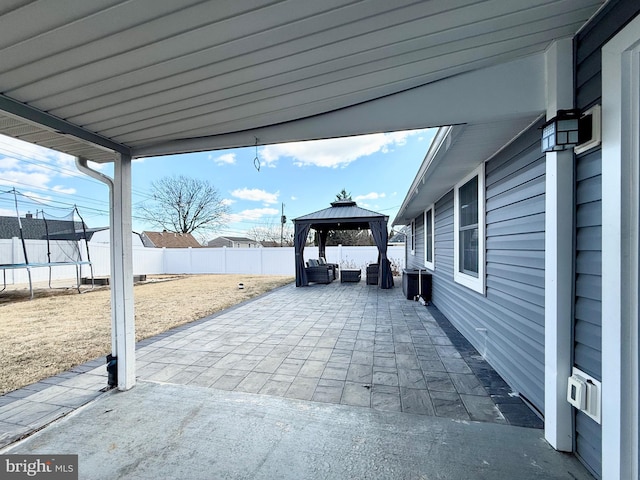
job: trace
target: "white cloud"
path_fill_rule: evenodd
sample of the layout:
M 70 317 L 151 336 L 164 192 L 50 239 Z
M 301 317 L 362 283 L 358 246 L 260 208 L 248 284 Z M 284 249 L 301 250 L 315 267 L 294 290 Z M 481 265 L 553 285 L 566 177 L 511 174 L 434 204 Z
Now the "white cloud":
M 24 187 L 41 188 L 48 189 L 48 184 L 51 180 L 51 176 L 43 173 L 32 173 L 24 171 L 14 170 L 4 170 L 0 169 L 0 185 L 11 186 L 15 186 L 19 189 Z
M 17 159 L 8 157 L 1 157 L 0 160 L 0 170 L 10 169 L 17 168 L 19 167 Z
M 16 212 L 14 209 L 10 209 L 0 208 L 0 216 L 16 217 Z M 19 213 L 22 215 L 25 213 L 21 212 Z
M 60 185 L 54 185 L 52 189 L 56 192 L 66 194 L 71 194 L 69 195 L 76 193 L 76 189 L 74 188 L 66 188 Z
M 354 200 L 356 201 L 367 200 L 375 200 L 386 197 L 386 194 L 384 193 L 370 192 L 370 193 L 363 195 L 356 196 Z
M 250 209 L 242 211 L 238 213 L 230 214 L 228 218 L 228 223 L 234 223 L 244 221 L 254 221 L 266 216 L 271 216 L 279 214 L 279 210 L 272 208 L 260 208 L 258 209 Z
M 47 202 L 51 200 L 51 197 L 49 196 L 44 195 L 29 191 L 28 192 L 24 192 L 24 195 L 30 198 L 30 199 L 38 201 Z
M 273 204 L 278 202 L 279 191 L 274 193 L 267 192 L 263 190 L 257 189 L 253 189 L 243 188 L 241 189 L 237 189 L 231 192 L 231 196 L 245 200 L 262 202 L 268 205 Z
M 236 163 L 236 154 L 234 153 L 226 153 L 215 157 L 211 155 L 210 154 L 208 158 L 213 160 L 217 165 L 234 164 Z
M 344 167 L 356 160 L 379 152 L 386 153 L 392 151 L 393 147 L 405 145 L 408 137 L 419 134 L 421 131 L 408 131 L 367 135 L 360 136 L 272 145 L 264 147 L 261 152 L 261 157 L 269 166 L 282 158 L 291 158 L 294 164 L 300 166 L 313 166 L 333 168 Z
M 28 188 L 51 189 L 64 193 L 73 193 L 63 186 L 49 187 L 54 178 L 77 177 L 84 176 L 75 166 L 75 157 L 16 139 L 0 135 L 0 184 L 14 186 L 21 189 Z M 93 168 L 101 168 L 100 164 L 90 163 Z
M 227 205 L 228 206 L 234 204 L 232 203 L 236 203 L 236 201 L 232 199 L 224 199 L 220 201 L 223 205 Z
M 292 201 L 296 201 L 297 199 L 297 197 L 293 196 L 290 197 Z

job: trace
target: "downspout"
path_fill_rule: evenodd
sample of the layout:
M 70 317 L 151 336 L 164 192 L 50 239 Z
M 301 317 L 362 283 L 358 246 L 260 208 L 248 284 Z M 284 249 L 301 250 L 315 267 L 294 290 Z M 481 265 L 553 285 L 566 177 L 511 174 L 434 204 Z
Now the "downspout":
M 76 157 L 75 164 L 79 171 L 107 185 L 109 192 L 109 214 L 110 250 L 114 244 L 113 201 L 114 182 L 112 178 L 97 171 L 92 169 L 88 165 L 88 160 L 81 157 Z M 117 352 L 116 331 L 115 316 L 113 313 L 113 305 L 115 305 L 115 293 L 113 288 L 111 288 L 111 308 L 112 312 L 111 319 L 111 356 L 107 358 L 109 375 L 109 386 L 117 386 L 117 374 L 113 377 L 111 372 L 117 372 L 116 364 L 111 362 L 117 357 Z M 114 272 L 115 268 L 113 255 L 110 254 L 110 272 Z

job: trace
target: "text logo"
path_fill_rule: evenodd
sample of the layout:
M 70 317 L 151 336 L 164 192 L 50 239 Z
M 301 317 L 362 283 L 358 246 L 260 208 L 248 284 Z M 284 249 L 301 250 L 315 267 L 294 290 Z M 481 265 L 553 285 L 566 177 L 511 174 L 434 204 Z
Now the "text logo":
M 10 480 L 31 479 L 38 480 L 42 479 L 51 480 L 78 480 L 78 455 L 0 455 L 0 480 Z

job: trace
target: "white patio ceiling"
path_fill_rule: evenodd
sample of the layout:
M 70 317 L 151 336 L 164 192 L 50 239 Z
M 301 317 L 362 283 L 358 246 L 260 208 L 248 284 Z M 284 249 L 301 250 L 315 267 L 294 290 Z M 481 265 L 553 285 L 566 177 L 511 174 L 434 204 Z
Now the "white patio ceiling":
M 0 7 L 0 133 L 98 161 L 113 161 L 113 152 L 144 156 L 262 144 L 445 125 L 497 120 L 508 118 L 532 119 L 544 110 L 542 91 L 528 95 L 526 73 L 543 65 L 539 62 L 517 63 L 541 53 L 554 39 L 573 35 L 601 5 L 603 0 L 288 0 L 127 0 L 4 0 Z M 503 93 L 507 99 L 491 115 L 487 106 Z M 501 78 L 512 75 L 496 68 L 502 65 L 513 65 L 509 72 L 522 75 L 522 80 Z M 470 88 L 483 78 L 486 90 L 479 92 Z M 521 98 L 525 105 L 517 106 L 508 98 Z M 493 72 L 493 76 L 477 77 L 475 72 Z

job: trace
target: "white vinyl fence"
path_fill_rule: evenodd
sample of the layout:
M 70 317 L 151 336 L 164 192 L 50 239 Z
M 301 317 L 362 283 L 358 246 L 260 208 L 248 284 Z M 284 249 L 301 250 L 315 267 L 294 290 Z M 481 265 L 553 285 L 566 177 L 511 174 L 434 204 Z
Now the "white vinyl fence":
M 274 248 L 150 248 L 133 246 L 133 274 L 222 274 L 226 273 L 276 275 L 295 275 L 294 247 Z M 326 248 L 327 262 L 339 264 L 343 268 L 359 268 L 365 271 L 366 265 L 377 261 L 378 251 L 375 246 L 337 246 Z M 109 244 L 89 243 L 90 257 L 96 277 L 106 276 L 110 274 Z M 15 238 L 11 240 L 0 240 L 0 264 L 22 263 L 21 244 L 19 239 Z M 404 246 L 389 246 L 387 254 L 395 268 L 400 272 L 404 267 Z M 75 279 L 75 267 L 70 266 L 52 268 L 52 280 Z M 27 283 L 26 269 L 6 271 L 7 284 Z M 49 274 L 49 268 L 32 269 L 33 281 L 47 281 Z M 304 253 L 305 260 L 318 257 L 318 247 L 306 247 Z M 89 277 L 89 267 L 82 266 L 82 276 Z M 46 241 L 32 240 L 28 242 L 40 242 L 46 252 Z

